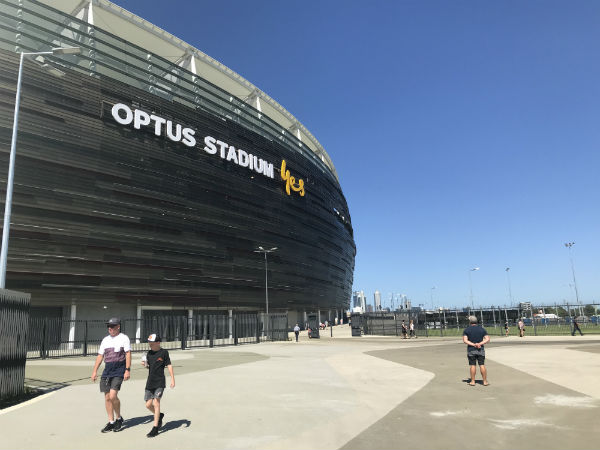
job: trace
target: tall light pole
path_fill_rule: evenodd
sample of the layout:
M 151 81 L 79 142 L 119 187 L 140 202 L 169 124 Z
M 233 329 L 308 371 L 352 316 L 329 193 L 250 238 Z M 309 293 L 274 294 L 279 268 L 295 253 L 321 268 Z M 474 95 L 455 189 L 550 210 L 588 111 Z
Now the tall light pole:
M 511 306 L 513 302 L 512 299 L 511 285 L 509 273 L 510 269 L 510 267 L 508 267 L 504 270 L 506 271 L 508 287 L 509 299 Z
M 268 323 L 269 319 L 268 314 L 269 314 L 268 291 L 268 267 L 267 254 L 276 251 L 278 247 L 274 247 L 270 249 L 264 249 L 261 245 L 253 252 L 260 253 L 264 253 L 265 269 L 265 294 L 266 316 L 266 321 L 265 328 L 268 336 Z
M 570 264 L 571 262 L 572 273 L 577 303 L 579 304 L 579 299 L 574 268 L 574 265 L 572 255 L 572 246 L 576 243 L 574 242 L 571 242 L 563 244 L 569 249 Z
M 0 290 L 5 288 L 7 264 L 7 259 L 12 201 L 14 178 L 14 171 L 18 125 L 22 81 L 23 63 L 25 56 L 53 55 L 70 54 L 79 54 L 82 48 L 76 47 L 59 47 L 54 48 L 50 51 L 40 52 L 21 52 L 19 66 L 16 93 L 13 127 L 11 145 L 8 177 L 6 191 L 4 221 L 3 225 L 2 246 L 0 254 Z
M 470 296 L 471 308 L 472 311 L 474 308 L 473 292 L 472 285 L 472 281 L 471 272 L 480 270 L 479 266 L 474 268 L 471 268 L 468 273 L 469 275 Z

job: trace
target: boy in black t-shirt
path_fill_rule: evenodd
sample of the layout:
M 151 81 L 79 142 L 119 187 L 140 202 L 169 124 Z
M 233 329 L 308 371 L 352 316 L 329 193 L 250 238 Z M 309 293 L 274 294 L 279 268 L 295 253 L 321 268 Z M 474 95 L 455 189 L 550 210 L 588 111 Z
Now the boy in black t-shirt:
M 161 348 L 160 344 L 161 340 L 158 334 L 151 334 L 148 338 L 150 349 L 142 359 L 142 364 L 149 369 L 148 377 L 145 389 L 145 394 L 144 399 L 146 403 L 146 407 L 154 414 L 154 426 L 146 437 L 154 437 L 158 435 L 158 431 L 162 424 L 162 420 L 165 414 L 160 412 L 160 400 L 163 394 L 166 384 L 164 372 L 165 366 L 168 370 L 171 378 L 170 388 L 175 388 L 175 383 L 174 374 L 168 351 Z

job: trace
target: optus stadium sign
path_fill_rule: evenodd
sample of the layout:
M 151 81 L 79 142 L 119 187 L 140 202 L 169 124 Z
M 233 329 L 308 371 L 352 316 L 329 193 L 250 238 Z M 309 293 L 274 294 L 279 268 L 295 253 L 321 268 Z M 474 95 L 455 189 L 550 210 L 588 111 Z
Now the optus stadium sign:
M 116 103 L 111 110 L 112 116 L 117 123 L 127 126 L 132 125 L 134 129 L 150 128 L 156 136 L 164 136 L 171 141 L 180 143 L 191 148 L 196 147 L 198 143 L 196 130 L 160 116 L 146 112 L 140 109 L 132 108 L 122 103 Z M 204 144 L 203 150 L 209 155 L 217 155 L 222 159 L 272 179 L 274 179 L 274 164 L 251 153 L 207 134 L 202 140 Z M 286 160 L 281 161 L 281 179 L 286 182 L 285 189 L 288 196 L 292 191 L 298 192 L 300 196 L 305 196 L 304 180 L 300 179 L 296 181 L 295 177 L 290 175 L 290 171 L 286 169 Z

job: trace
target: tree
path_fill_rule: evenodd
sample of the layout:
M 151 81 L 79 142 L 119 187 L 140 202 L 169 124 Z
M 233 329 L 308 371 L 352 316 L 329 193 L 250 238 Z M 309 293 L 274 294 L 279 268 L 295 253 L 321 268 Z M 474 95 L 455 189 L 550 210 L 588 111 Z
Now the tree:
M 544 307 L 543 309 L 545 314 L 556 314 L 556 312 L 555 308 L 551 307 Z
M 568 315 L 566 310 L 563 307 L 559 306 L 556 309 L 557 312 L 555 313 L 560 317 L 564 317 Z
M 586 305 L 583 310 L 585 315 L 588 316 L 595 315 L 596 313 L 596 309 L 594 305 Z

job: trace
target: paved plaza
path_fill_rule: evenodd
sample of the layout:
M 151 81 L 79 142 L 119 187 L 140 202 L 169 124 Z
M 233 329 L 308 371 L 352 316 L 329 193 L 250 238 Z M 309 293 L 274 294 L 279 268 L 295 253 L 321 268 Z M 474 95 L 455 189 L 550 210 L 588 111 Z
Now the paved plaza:
M 319 340 L 309 340 L 303 331 L 299 344 L 294 341 L 170 352 L 178 386 L 167 390 L 161 404 L 166 418 L 161 434 L 152 439 L 145 437 L 152 425 L 143 401 L 146 371 L 140 366 L 140 354 L 133 354 L 132 380 L 125 382 L 120 394 L 125 427 L 118 433 L 99 433 L 107 420 L 100 388 L 89 380 L 95 357 L 28 361 L 26 372 L 27 383 L 50 390 L 47 394 L 0 412 L 1 449 L 110 449 L 143 448 L 204 449 L 482 449 L 598 449 L 600 433 L 596 424 L 600 409 L 600 336 L 493 338 L 486 350 L 490 386 L 468 387 L 466 349 L 460 337 L 403 340 L 396 337 L 351 337 L 347 325 L 333 328 L 333 339 L 327 329 Z

